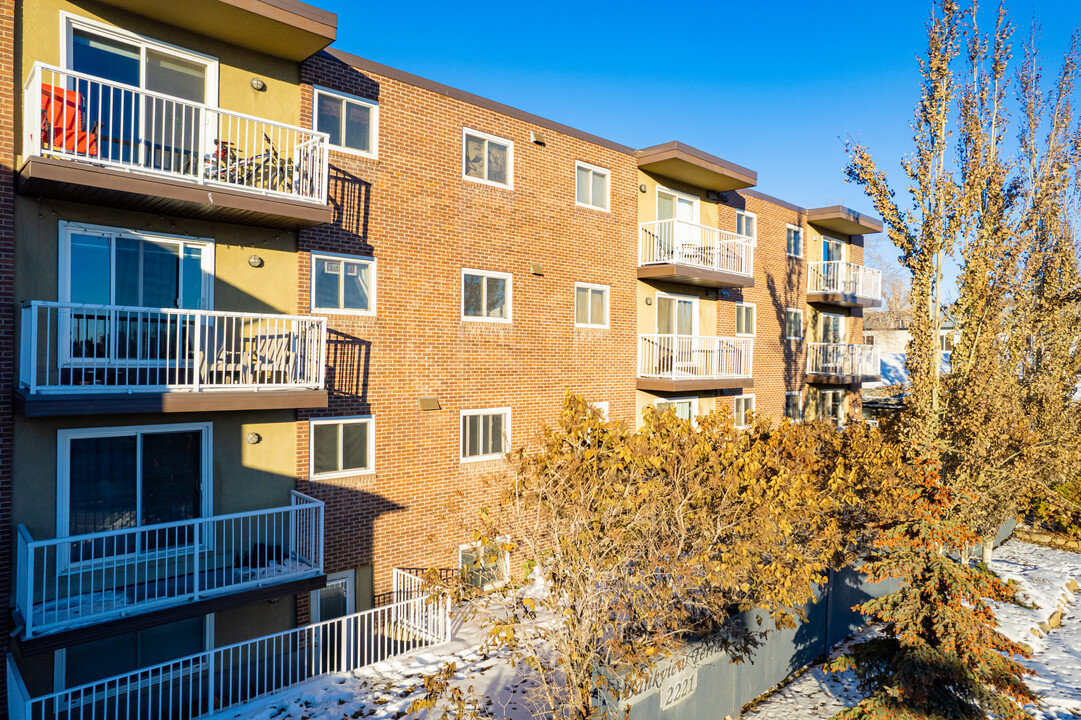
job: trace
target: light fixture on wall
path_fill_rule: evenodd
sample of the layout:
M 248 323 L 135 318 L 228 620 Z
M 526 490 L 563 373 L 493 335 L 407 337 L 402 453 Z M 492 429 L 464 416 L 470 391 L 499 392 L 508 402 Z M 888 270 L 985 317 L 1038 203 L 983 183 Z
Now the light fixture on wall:
M 640 184 L 639 188 L 641 193 L 646 193 L 647 191 L 647 186 L 644 184 Z
M 265 82 L 261 79 L 257 77 L 253 77 L 250 82 L 251 86 L 254 90 L 258 92 L 262 92 L 266 90 L 267 86 Z
M 254 432 L 248 432 L 245 438 L 246 443 L 254 445 L 260 443 L 263 437 L 258 433 Z
M 249 257 L 248 262 L 251 267 L 256 268 L 261 268 L 264 264 L 264 260 L 259 256 L 254 254 Z

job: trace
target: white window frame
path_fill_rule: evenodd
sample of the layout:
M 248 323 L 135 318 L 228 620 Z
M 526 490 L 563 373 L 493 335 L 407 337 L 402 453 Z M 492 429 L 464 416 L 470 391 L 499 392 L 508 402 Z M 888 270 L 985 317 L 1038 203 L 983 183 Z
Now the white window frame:
M 659 200 L 661 194 L 667 194 L 672 196 L 677 199 L 683 199 L 692 203 L 692 209 L 693 223 L 697 225 L 701 225 L 701 213 L 700 206 L 701 198 L 695 195 L 663 186 L 658 184 L 655 189 L 654 217 L 659 219 Z M 678 208 L 675 215 L 678 221 Z
M 601 414 L 604 421 L 609 421 L 609 415 L 610 401 L 596 401 L 594 402 L 588 402 L 589 406 L 596 410 Z
M 581 161 L 576 161 L 575 166 L 575 206 L 603 212 L 610 212 L 611 190 L 611 175 L 610 170 Z M 588 170 L 594 174 L 599 174 L 605 176 L 605 195 L 603 207 L 578 201 L 577 172 L 579 168 Z M 590 199 L 593 200 L 592 193 L 592 183 L 590 183 Z
M 740 216 L 748 217 L 752 219 L 754 228 L 754 235 L 744 236 L 742 237 L 748 237 L 757 242 L 757 232 L 758 228 L 757 221 L 757 214 L 746 210 L 737 210 L 736 213 L 737 217 Z M 737 221 L 737 233 L 738 231 L 738 219 Z
M 333 151 L 378 160 L 379 121 L 379 105 L 377 101 L 364 98 L 337 90 L 318 85 L 313 85 L 312 112 L 311 126 L 314 131 L 318 129 L 318 100 L 320 95 L 330 96 L 344 101 L 367 106 L 370 111 L 370 134 L 369 143 L 372 151 L 363 151 L 349 146 L 328 144 L 329 149 Z M 342 130 L 342 136 L 344 140 L 344 107 L 343 105 Z
M 819 312 L 819 342 L 826 344 L 825 335 L 825 324 L 827 318 L 839 318 L 839 334 L 841 338 L 838 344 L 846 344 L 847 338 L 846 316 L 839 313 L 835 313 Z
M 755 413 L 755 394 L 741 394 L 733 397 L 733 418 L 736 423 L 735 426 L 738 429 L 744 429 L 750 427 L 751 423 L 746 421 L 746 413 Z M 738 403 L 739 400 L 750 400 L 750 408 L 745 408 L 744 415 L 744 422 L 740 424 L 735 416 Z
M 787 408 L 787 398 L 791 396 L 797 396 L 797 402 L 798 418 L 788 418 L 794 422 L 802 422 L 804 413 L 802 393 L 801 391 L 785 391 L 785 411 Z
M 659 326 L 660 298 L 668 298 L 677 301 L 690 301 L 692 304 L 692 336 L 697 336 L 699 333 L 699 300 L 701 299 L 696 296 L 682 295 L 660 291 L 656 291 L 654 299 L 655 308 L 654 317 L 655 322 L 654 329 L 656 334 L 660 335 Z M 673 336 L 679 336 L 677 332 Z
M 374 416 L 370 415 L 357 416 L 314 418 L 309 420 L 308 449 L 308 477 L 312 480 L 319 480 L 349 477 L 369 476 L 375 474 L 375 426 Z M 322 473 L 316 473 L 314 469 L 314 427 L 318 425 L 337 424 L 358 424 L 368 422 L 368 469 L 352 469 Z M 339 441 L 339 464 L 341 464 L 343 448 Z
M 309 269 L 310 277 L 309 292 L 309 301 L 310 313 L 322 315 L 343 315 L 376 316 L 377 283 L 378 267 L 376 258 L 369 256 L 357 256 L 317 251 L 311 251 L 309 259 Z M 364 310 L 349 308 L 333 308 L 316 306 L 316 262 L 318 258 L 370 264 L 369 310 Z M 344 283 L 339 283 L 339 300 L 344 302 Z
M 849 255 L 849 243 L 846 241 L 832 236 L 822 235 L 821 238 L 820 252 L 822 256 L 821 260 L 826 263 L 825 254 L 825 245 L 828 243 L 834 243 L 839 245 L 841 249 L 841 258 L 836 262 L 847 262 Z
M 213 422 L 181 423 L 63 429 L 57 430 L 57 483 L 56 506 L 56 538 L 69 537 L 70 505 L 71 498 L 70 487 L 70 446 L 73 439 L 113 437 L 174 432 L 200 431 L 202 437 L 202 457 L 200 465 L 201 476 L 200 491 L 200 518 L 209 518 L 213 516 Z M 124 564 L 130 554 L 117 554 L 108 558 L 107 563 Z M 62 567 L 78 569 L 86 563 L 78 561 L 63 560 Z M 142 483 L 140 479 L 137 489 L 137 507 L 141 507 Z M 176 548 L 167 548 L 160 551 L 161 555 L 176 554 Z M 159 553 L 144 553 L 145 556 L 153 557 Z M 136 465 L 141 454 L 137 452 Z M 133 529 L 143 525 L 135 525 Z
M 820 407 L 827 405 L 825 396 L 833 394 L 839 395 L 841 400 L 838 406 L 838 412 L 841 417 L 825 416 L 821 419 L 830 419 L 838 427 L 844 427 L 846 416 L 845 400 L 846 392 L 840 389 L 828 389 L 819 391 L 819 401 Z
M 697 419 L 699 415 L 699 398 L 696 396 L 682 396 L 680 397 L 662 397 L 654 398 L 652 405 L 657 412 L 661 413 L 665 412 L 656 405 L 660 403 L 674 404 L 681 402 L 690 402 L 690 420 L 693 425 L 697 425 Z
M 356 595 L 355 590 L 356 570 L 347 570 L 339 572 L 327 574 L 327 585 L 345 580 L 346 594 L 346 616 L 356 613 Z M 317 623 L 321 621 L 319 595 L 323 588 L 311 591 L 310 596 L 310 623 Z
M 214 306 L 215 262 L 216 246 L 213 238 L 151 232 L 121 227 L 79 223 L 68 221 L 59 221 L 58 274 L 58 297 L 60 302 L 71 302 L 71 239 L 73 234 L 91 235 L 114 238 L 111 253 L 111 273 L 110 296 L 115 299 L 116 287 L 116 267 L 115 238 L 126 236 L 145 241 L 184 246 L 202 246 L 201 267 L 203 275 L 202 295 L 199 310 L 213 310 Z M 178 287 L 183 287 L 183 280 L 181 276 L 178 280 Z
M 509 190 L 514 190 L 514 141 L 467 127 L 463 127 L 462 134 L 460 156 L 462 178 L 469 181 Z M 507 164 L 507 183 L 494 182 L 486 178 L 477 178 L 467 175 L 466 160 L 466 139 L 468 135 L 507 146 L 508 159 Z M 487 176 L 487 155 L 485 155 L 485 168 Z
M 509 582 L 510 576 L 510 552 L 503 551 L 498 561 L 502 565 L 503 576 L 503 580 L 484 585 L 480 589 L 483 591 L 488 591 L 502 586 Z M 464 565 L 462 555 L 463 551 L 477 549 L 483 545 L 480 541 L 462 544 L 458 546 L 458 569 L 461 576 Z M 502 535 L 495 538 L 495 544 L 509 543 L 510 539 L 508 535 Z
M 580 282 L 576 282 L 574 286 L 574 308 L 575 328 L 609 329 L 610 325 L 610 286 L 606 285 Z M 580 288 L 591 290 L 602 290 L 604 293 L 604 307 L 605 321 L 603 324 L 597 323 L 579 323 L 577 320 L 577 290 Z
M 501 459 L 510 451 L 511 443 L 511 433 L 512 411 L 510 407 L 461 410 L 458 423 L 458 448 L 460 464 L 482 462 Z M 464 453 L 464 420 L 467 416 L 484 415 L 494 415 L 503 413 L 504 417 L 503 427 L 504 445 L 504 452 L 468 457 Z
M 804 254 L 804 247 L 805 241 L 803 228 L 792 224 L 786 224 L 786 256 L 791 257 L 802 258 Z M 790 253 L 788 250 L 787 235 L 788 231 L 794 231 L 798 233 L 799 237 L 799 253 Z
M 468 268 L 462 268 L 460 275 L 460 317 L 463 322 L 482 322 L 512 324 L 513 320 L 513 276 L 509 273 Z M 470 275 L 502 279 L 506 280 L 506 306 L 507 310 L 505 318 L 495 318 L 484 316 L 466 316 L 465 311 L 464 280 L 466 275 Z M 483 305 L 486 307 L 486 285 Z
M 794 308 L 786 307 L 785 324 L 785 340 L 803 340 L 805 332 L 803 310 L 800 308 Z M 799 316 L 799 328 L 800 334 L 797 336 L 788 335 L 788 313 L 797 313 Z
M 736 330 L 738 326 L 738 322 L 735 323 L 734 331 L 735 337 L 755 337 L 757 328 L 757 309 L 755 303 L 742 302 L 738 302 L 733 305 L 737 308 L 742 307 L 748 307 L 752 308 L 752 331 L 749 333 L 741 333 Z M 738 310 L 734 311 L 738 319 Z

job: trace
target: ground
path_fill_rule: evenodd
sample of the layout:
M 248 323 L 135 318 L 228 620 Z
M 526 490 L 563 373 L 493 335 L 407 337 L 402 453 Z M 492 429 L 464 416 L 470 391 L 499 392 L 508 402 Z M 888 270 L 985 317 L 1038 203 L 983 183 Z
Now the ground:
M 454 642 L 417 655 L 376 664 L 352 673 L 321 677 L 284 692 L 214 716 L 214 720 L 338 720 L 368 718 L 390 720 L 404 718 L 411 702 L 420 695 L 420 675 L 437 671 L 447 661 L 456 662 L 462 682 L 495 699 L 482 708 L 493 717 L 506 717 L 518 720 L 533 716 L 522 704 L 522 687 L 514 685 L 514 676 L 507 664 L 496 658 L 481 657 L 474 649 L 480 636 L 462 630 Z M 1029 683 L 1044 698 L 1042 706 L 1028 708 L 1037 720 L 1077 720 L 1081 715 L 1081 609 L 1067 588 L 1071 580 L 1081 582 L 1081 554 L 1010 540 L 995 551 L 991 569 L 1003 578 L 1016 580 L 1030 609 L 997 603 L 995 607 L 1003 632 L 1033 648 L 1033 658 L 1022 661 L 1038 674 Z M 744 714 L 745 720 L 820 720 L 861 699 L 850 673 L 829 678 L 815 665 Z M 1039 639 L 1029 630 L 1049 620 L 1062 607 L 1062 624 Z

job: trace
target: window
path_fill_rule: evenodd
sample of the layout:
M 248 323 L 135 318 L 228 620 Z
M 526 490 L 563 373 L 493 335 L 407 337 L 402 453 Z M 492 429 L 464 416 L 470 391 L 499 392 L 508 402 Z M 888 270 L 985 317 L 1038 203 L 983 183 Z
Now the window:
M 680 296 L 670 295 L 658 292 L 656 296 L 656 325 L 658 334 L 669 335 L 696 335 L 698 327 L 698 298 L 687 296 Z
M 789 256 L 802 257 L 802 229 L 792 225 L 788 225 L 787 230 L 786 251 Z
M 328 574 L 326 586 L 311 593 L 311 622 L 329 621 L 355 612 L 355 570 L 349 570 L 343 572 Z
M 356 154 L 375 158 L 377 154 L 378 130 L 378 103 L 322 88 L 316 87 L 314 91 L 315 120 L 315 130 L 329 134 L 329 143 L 337 148 L 352 151 Z
M 755 395 L 743 395 L 734 397 L 734 421 L 737 428 L 748 427 L 751 423 L 751 415 L 755 408 Z
M 609 210 L 609 171 L 604 169 L 581 162 L 576 162 L 576 205 L 591 207 L 602 210 Z
M 952 331 L 945 331 L 940 336 L 940 350 L 943 352 L 952 352 L 955 344 L 955 333 Z
M 822 250 L 824 262 L 837 262 L 844 261 L 845 249 L 846 242 L 834 238 L 823 236 L 823 243 Z
M 375 293 L 376 259 L 313 253 L 311 257 L 311 311 L 341 314 L 375 314 Z
M 786 339 L 802 339 L 803 335 L 803 313 L 801 309 L 786 308 L 786 327 L 785 331 Z
M 575 326 L 580 327 L 593 327 L 608 328 L 609 290 L 608 286 L 582 283 L 575 283 Z
M 740 303 L 735 305 L 736 327 L 735 331 L 737 336 L 753 336 L 755 333 L 755 306 L 751 304 Z
M 463 128 L 463 177 L 475 181 L 513 188 L 513 143 L 491 135 Z
M 459 568 L 464 581 L 470 586 L 488 590 L 504 583 L 509 579 L 509 554 L 504 548 L 509 542 L 509 536 L 502 536 L 495 539 L 495 544 L 480 542 L 459 546 Z
M 784 416 L 789 419 L 794 421 L 798 421 L 802 419 L 801 395 L 800 391 L 790 391 L 785 393 L 785 399 Z
M 654 406 L 658 413 L 662 414 L 673 409 L 678 417 L 687 421 L 694 422 L 698 414 L 697 405 L 697 398 L 674 398 L 672 399 L 655 401 Z
M 512 279 L 511 274 L 483 271 L 462 269 L 462 302 L 461 312 L 463 320 L 479 320 L 511 323 Z
M 604 421 L 609 421 L 609 401 L 598 401 L 596 402 L 590 402 L 589 405 L 599 413 Z
M 832 420 L 835 425 L 840 426 L 844 424 L 844 390 L 826 390 L 820 391 L 822 412 L 822 418 Z
M 58 515 L 57 535 L 62 537 L 189 520 L 209 515 L 211 511 L 211 423 L 198 423 L 70 430 L 59 430 Z M 71 543 L 68 561 L 76 563 L 138 552 L 165 551 L 192 544 L 195 539 L 190 526 L 163 537 L 156 533 L 123 535 L 119 537 Z
M 466 410 L 461 412 L 461 454 L 460 459 L 464 462 L 497 459 L 503 456 L 507 451 L 510 437 L 511 409 L 506 408 L 482 410 Z
M 752 213 L 744 211 L 737 211 L 736 224 L 736 230 L 737 234 L 752 238 L 756 238 L 756 215 Z
M 875 344 L 875 335 L 871 334 L 864 334 L 864 344 L 873 345 Z
M 829 344 L 843 344 L 845 341 L 845 317 L 840 315 L 823 313 L 821 316 L 821 342 Z
M 330 478 L 373 473 L 374 420 L 369 416 L 355 418 L 339 418 L 311 420 L 309 424 L 309 477 L 314 478 Z

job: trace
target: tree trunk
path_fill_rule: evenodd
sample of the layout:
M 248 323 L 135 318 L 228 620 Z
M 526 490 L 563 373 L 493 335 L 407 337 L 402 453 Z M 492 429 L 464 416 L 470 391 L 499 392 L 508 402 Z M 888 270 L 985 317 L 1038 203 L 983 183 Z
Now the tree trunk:
M 972 548 L 969 546 L 965 545 L 960 548 L 959 555 L 961 564 L 966 567 L 970 564 Z
M 983 540 L 982 550 L 983 562 L 989 568 L 992 560 L 992 553 L 994 545 L 995 536 L 985 536 Z

